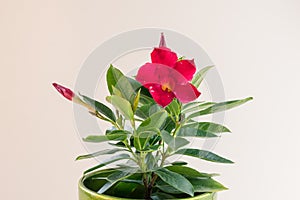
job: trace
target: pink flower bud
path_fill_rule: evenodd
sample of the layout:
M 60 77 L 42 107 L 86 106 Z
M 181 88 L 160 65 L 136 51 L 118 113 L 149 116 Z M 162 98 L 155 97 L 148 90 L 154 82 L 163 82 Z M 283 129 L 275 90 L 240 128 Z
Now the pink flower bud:
M 166 47 L 166 43 L 165 38 L 163 33 L 161 33 L 160 44 L 159 42 L 159 47 Z
M 51 84 L 56 88 L 59 93 L 60 93 L 66 98 L 71 101 L 73 100 L 73 98 L 75 95 L 73 91 L 67 88 L 64 88 L 66 87 L 60 85 L 56 83 Z

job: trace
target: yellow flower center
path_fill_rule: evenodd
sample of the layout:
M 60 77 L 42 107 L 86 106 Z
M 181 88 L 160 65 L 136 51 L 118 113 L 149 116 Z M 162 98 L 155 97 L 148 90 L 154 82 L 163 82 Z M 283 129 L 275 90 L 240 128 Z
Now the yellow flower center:
M 171 92 L 171 90 L 172 92 L 171 87 L 169 83 L 166 83 L 161 86 L 161 87 L 163 91 Z

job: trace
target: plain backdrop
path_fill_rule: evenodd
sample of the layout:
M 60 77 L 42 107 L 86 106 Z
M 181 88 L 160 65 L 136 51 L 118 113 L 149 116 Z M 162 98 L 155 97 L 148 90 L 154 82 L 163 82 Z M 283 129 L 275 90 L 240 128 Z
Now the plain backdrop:
M 216 172 L 223 174 L 217 179 L 231 189 L 219 194 L 219 200 L 237 200 L 270 199 L 274 200 L 291 199 L 298 199 L 300 172 L 299 154 L 300 150 L 299 114 L 300 34 L 300 3 L 296 0 L 259 0 L 245 1 L 235 0 L 217 1 L 191 0 L 187 1 L 169 0 L 160 1 L 132 0 L 107 1 L 95 0 L 0 0 L 0 42 L 1 92 L 0 189 L 1 199 L 8 200 L 26 199 L 31 200 L 77 200 L 77 182 L 83 170 L 91 166 L 95 161 L 74 162 L 75 156 L 86 153 L 76 132 L 72 105 L 61 98 L 51 86 L 52 81 L 56 81 L 72 87 L 83 62 L 92 50 L 115 34 L 134 29 L 148 27 L 158 27 L 170 29 L 181 33 L 191 38 L 203 47 L 215 64 L 222 78 L 227 99 L 240 98 L 253 95 L 254 101 L 243 107 L 226 113 L 226 124 L 234 132 L 221 138 L 214 151 L 235 161 L 235 165 L 217 165 L 195 160 L 192 164 L 207 171 Z

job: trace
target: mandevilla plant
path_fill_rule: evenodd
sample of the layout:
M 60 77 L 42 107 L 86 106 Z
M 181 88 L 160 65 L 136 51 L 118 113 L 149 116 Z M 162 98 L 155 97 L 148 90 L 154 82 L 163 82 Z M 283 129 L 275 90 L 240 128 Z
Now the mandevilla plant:
M 140 67 L 135 78 L 126 76 L 118 69 L 111 65 L 106 74 L 107 85 L 110 95 L 106 99 L 113 109 L 98 101 L 81 94 L 76 95 L 73 91 L 53 82 L 54 87 L 67 99 L 83 106 L 94 116 L 111 124 L 111 128 L 104 133 L 89 136 L 83 139 L 85 142 L 98 143 L 107 142 L 113 147 L 90 154 L 77 157 L 78 160 L 96 157 L 103 155 L 114 154 L 112 157 L 85 171 L 85 175 L 92 173 L 97 174 L 85 182 L 96 181 L 95 185 L 90 183 L 90 189 L 100 194 L 105 194 L 119 197 L 141 199 L 175 199 L 198 195 L 202 193 L 212 193 L 228 189 L 212 178 L 217 175 L 200 172 L 190 167 L 184 161 L 168 162 L 169 158 L 175 155 L 189 156 L 217 163 L 233 163 L 233 162 L 214 153 L 196 148 L 187 147 L 190 137 L 203 138 L 219 137 L 221 133 L 231 132 L 228 128 L 220 124 L 199 120 L 201 116 L 223 111 L 236 107 L 249 101 L 252 97 L 239 100 L 233 100 L 219 103 L 215 102 L 196 101 L 200 94 L 197 89 L 203 80 L 205 75 L 212 66 L 206 67 L 196 73 L 196 68 L 193 60 L 188 60 L 182 57 L 178 58 L 176 54 L 166 47 L 166 43 L 162 33 L 159 47 L 154 49 L 151 54 L 151 63 L 147 63 Z M 110 163 L 115 163 L 115 168 L 101 169 Z

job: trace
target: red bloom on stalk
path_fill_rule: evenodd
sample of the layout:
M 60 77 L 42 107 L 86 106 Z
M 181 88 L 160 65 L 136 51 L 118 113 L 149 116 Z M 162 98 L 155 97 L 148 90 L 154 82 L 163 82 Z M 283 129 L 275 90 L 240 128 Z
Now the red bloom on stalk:
M 56 83 L 51 84 L 56 88 L 59 93 L 60 93 L 66 98 L 71 101 L 73 100 L 73 98 L 75 95 L 73 91 L 63 86 Z
M 185 103 L 192 101 L 199 97 L 200 93 L 195 86 L 190 83 L 196 70 L 195 64 L 193 60 L 178 59 L 177 55 L 168 48 L 167 49 L 164 37 L 162 33 L 160 42 L 159 47 L 154 49 L 151 54 L 152 63 L 147 63 L 140 68 L 136 77 L 136 80 L 140 82 L 143 86 L 147 88 L 155 101 L 159 104 L 164 107 L 168 105 L 176 97 L 180 102 Z

